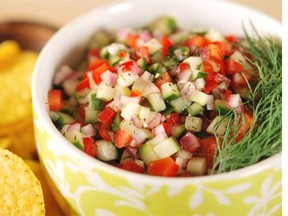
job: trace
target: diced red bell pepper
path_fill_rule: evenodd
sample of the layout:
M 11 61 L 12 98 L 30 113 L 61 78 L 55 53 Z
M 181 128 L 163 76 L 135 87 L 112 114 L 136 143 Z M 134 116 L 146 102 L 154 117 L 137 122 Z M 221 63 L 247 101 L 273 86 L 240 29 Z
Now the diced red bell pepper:
M 120 71 L 123 72 L 131 71 L 133 66 L 134 66 L 134 62 L 131 60 L 132 61 L 127 61 L 122 63 L 118 66 Z
M 190 48 L 194 46 L 200 48 L 205 46 L 206 45 L 206 41 L 204 37 L 202 36 L 201 36 L 195 35 L 197 36 L 193 36 L 189 38 L 188 39 L 185 43 L 185 45 L 189 47 Z
M 181 62 L 178 67 L 179 67 L 179 68 L 181 72 L 186 70 L 189 69 L 189 64 L 186 62 Z
M 116 114 L 116 112 L 110 108 L 108 107 L 105 108 L 105 109 L 101 111 L 98 115 L 98 121 L 104 124 L 110 124 L 113 120 Z
M 138 173 L 143 173 L 145 172 L 145 168 L 139 165 L 135 162 L 132 160 L 126 160 L 122 165 L 122 167 L 121 168 L 126 170 Z
M 169 54 L 169 50 L 170 48 L 173 44 L 173 42 L 168 38 L 170 37 L 164 36 L 160 38 L 160 42 L 162 46 L 162 53 L 165 57 L 166 56 Z
M 168 82 L 173 82 L 171 77 L 168 72 L 164 72 L 160 77 L 156 79 L 155 85 L 159 88 L 161 88 L 161 85 Z
M 210 43 L 212 44 L 209 44 L 205 47 L 207 52 L 207 58 L 210 59 L 220 59 L 222 58 L 222 54 L 220 49 L 218 45 L 214 44 Z
M 141 92 L 136 89 L 135 89 L 131 91 L 129 95 L 130 97 L 134 97 L 141 96 Z
M 136 54 L 139 58 L 143 57 L 144 58 L 146 63 L 149 64 L 151 60 L 150 59 L 149 48 L 146 46 L 143 46 L 136 48 Z
M 233 43 L 238 42 L 238 38 L 234 35 L 226 35 L 225 38 L 228 42 Z
M 95 84 L 99 85 L 100 84 L 102 80 L 100 75 L 97 73 L 92 73 L 92 77 L 94 82 L 95 82 Z
M 217 41 L 212 43 L 216 45 L 219 47 L 221 58 L 223 58 L 225 56 L 230 56 L 232 53 L 232 44 L 230 43 Z
M 249 112 L 245 111 L 241 114 L 240 120 L 238 126 L 237 132 L 238 134 L 236 140 L 238 142 L 244 137 L 245 133 L 249 130 L 251 126 L 253 121 L 253 117 Z
M 177 176 L 179 168 L 179 167 L 176 163 L 172 158 L 173 157 L 167 157 L 161 159 L 152 161 L 148 163 L 148 167 L 147 172 L 149 175 L 163 176 L 168 177 L 173 177 Z
M 99 134 L 102 138 L 103 139 L 107 141 L 111 141 L 111 138 L 108 133 L 110 127 L 111 126 L 106 124 L 100 123 L 98 125 L 98 130 Z
M 165 130 L 166 135 L 169 137 L 171 134 L 171 130 L 173 125 L 170 123 L 163 123 L 163 126 Z
M 173 126 L 181 124 L 181 118 L 180 114 L 176 113 L 171 113 L 166 119 L 166 123 L 168 123 L 172 125 Z
M 87 75 L 84 79 L 79 82 L 76 86 L 76 91 L 80 91 L 86 88 L 90 88 L 90 83 L 89 78 Z
M 115 145 L 117 148 L 121 148 L 129 146 L 132 140 L 132 136 L 128 133 L 124 131 L 119 127 L 116 132 L 115 137 Z
M 96 146 L 93 139 L 89 137 L 83 137 L 84 151 L 86 154 L 90 155 L 90 156 L 95 158 L 96 156 L 97 147 Z
M 214 157 L 217 146 L 217 141 L 214 135 L 212 135 L 208 137 L 200 140 L 200 145 L 199 156 L 204 157 L 206 160 L 208 168 L 212 168 L 213 166 Z
M 210 94 L 212 90 L 218 86 L 217 82 L 213 79 L 209 80 L 207 80 L 204 88 L 204 93 L 209 94 Z
M 88 58 L 92 57 L 97 58 L 100 56 L 100 53 L 98 49 L 95 49 L 94 48 L 90 49 L 86 54 L 87 59 Z
M 139 35 L 135 34 L 128 34 L 126 44 L 131 47 L 134 48 L 137 46 L 137 42 L 139 38 Z
M 241 73 L 243 69 L 244 68 L 242 64 L 237 61 L 232 59 L 228 59 L 227 61 L 226 59 L 226 71 L 227 75 L 234 75 L 236 73 Z
M 50 111 L 60 111 L 62 108 L 63 101 L 62 98 L 62 91 L 60 90 L 50 90 L 48 93 L 48 104 Z
M 244 78 L 243 74 L 239 73 L 235 73 L 235 75 L 234 73 L 231 79 L 231 85 L 234 90 L 242 89 L 243 88 L 247 87 L 247 83 L 248 79 L 250 79 L 248 76 L 245 80 L 245 76 Z M 247 78 L 247 82 L 246 80 Z
M 98 58 L 94 60 L 89 64 L 89 69 L 90 71 L 95 69 L 102 65 L 103 64 L 109 65 L 108 64 L 108 60 L 106 59 L 100 59 Z

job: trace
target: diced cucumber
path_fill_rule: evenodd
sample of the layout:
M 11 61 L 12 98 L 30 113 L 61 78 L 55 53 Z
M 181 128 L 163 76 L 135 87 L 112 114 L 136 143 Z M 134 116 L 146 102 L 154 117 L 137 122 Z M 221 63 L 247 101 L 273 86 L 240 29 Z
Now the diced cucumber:
M 109 64 L 113 66 L 116 66 L 121 60 L 121 58 L 117 55 L 109 55 L 108 60 L 109 58 Z
M 172 56 L 167 56 L 163 61 L 163 63 L 165 67 L 170 68 L 178 64 L 179 61 L 176 57 Z
M 229 118 L 224 116 L 219 115 L 214 118 L 206 130 L 207 132 L 207 133 L 219 135 L 223 135 L 227 129 L 227 127 L 229 123 Z
M 141 106 L 139 104 L 131 102 L 130 102 L 126 104 L 125 104 L 123 108 L 122 107 L 121 116 L 126 120 L 130 120 L 133 118 L 131 117 L 136 117 L 139 113 Z
M 64 135 L 67 140 L 78 148 L 82 150 L 83 150 L 84 146 L 83 141 L 83 137 L 81 132 L 80 131 L 81 125 L 79 123 L 75 123 L 75 124 L 69 126 L 69 128 L 65 131 L 63 135 Z M 73 128 L 73 129 L 71 128 L 72 126 Z
M 96 96 L 97 98 L 105 101 L 109 101 L 113 99 L 116 91 L 115 90 L 115 89 L 108 85 L 104 82 L 101 82 L 98 87 L 97 92 L 97 96 Z
M 180 61 L 181 61 L 188 57 L 189 55 L 189 48 L 186 46 L 180 46 L 173 50 L 173 55 Z
M 104 107 L 104 101 L 98 98 L 97 99 L 97 94 L 95 93 L 90 93 L 89 96 L 89 100 L 88 105 L 89 109 L 94 110 L 102 110 Z
M 178 142 L 172 137 L 168 137 L 168 138 L 164 140 L 155 146 L 154 145 L 154 150 L 161 160 L 161 158 L 163 158 L 168 157 L 174 154 L 180 150 L 181 150 L 181 148 Z
M 147 71 L 144 71 L 142 75 L 141 74 L 140 78 L 145 80 L 149 82 L 152 82 L 154 79 L 154 75 Z
M 169 101 L 173 100 L 179 97 L 180 97 L 180 93 L 177 85 L 173 83 L 169 82 L 162 84 L 161 87 L 161 92 L 164 99 L 164 100 Z
M 143 69 L 144 71 L 147 70 L 147 65 L 146 61 L 144 57 L 141 57 L 141 58 L 137 60 L 137 65 Z
M 100 29 L 95 32 L 90 40 L 88 45 L 89 49 L 93 49 L 91 48 L 97 49 L 101 48 L 109 44 L 110 44 L 112 38 L 111 37 L 109 32 L 103 29 Z
M 246 60 L 242 53 L 237 50 L 238 51 L 236 51 L 230 56 L 230 60 L 231 59 L 238 61 L 243 64 L 244 63 L 246 63 Z
M 144 43 L 143 47 L 144 46 L 148 47 L 149 51 L 150 56 L 151 55 L 153 54 L 162 48 L 162 45 L 161 44 L 157 39 L 153 38 L 151 39 L 145 43 Z
M 109 161 L 114 160 L 118 158 L 118 153 L 117 149 L 114 144 L 110 141 L 101 140 L 97 140 L 95 143 L 95 144 L 97 147 L 97 152 L 96 154 L 98 159 L 104 161 Z
M 163 56 L 160 51 L 160 50 L 154 53 L 155 54 L 150 55 L 151 63 L 161 63 L 163 60 Z
M 85 112 L 85 123 L 96 123 L 97 121 L 97 117 L 100 111 L 98 110 L 91 109 L 90 107 L 86 107 L 84 108 Z
M 150 114 L 150 108 L 141 106 L 140 109 L 139 113 L 138 114 L 139 119 L 143 122 L 147 122 L 149 118 Z
M 171 130 L 171 134 L 172 136 L 177 138 L 181 136 L 185 130 L 185 125 L 183 124 L 178 125 L 172 126 Z
M 157 34 L 163 35 L 167 35 L 171 34 L 171 33 L 176 31 L 178 27 L 176 21 L 172 17 L 168 16 L 164 16 L 160 17 L 148 25 L 148 29 L 154 34 L 159 35 Z
M 204 93 L 205 92 L 198 91 L 200 90 L 195 89 L 192 93 L 188 99 L 190 101 L 199 103 L 201 106 L 205 106 L 208 103 L 209 99 L 209 95 Z
M 175 112 L 180 113 L 184 111 L 191 103 L 191 102 L 181 97 L 177 97 L 179 98 L 173 100 L 169 102 L 172 107 L 173 107 Z
M 200 116 L 202 116 L 204 111 L 204 107 L 199 104 L 199 103 L 196 102 L 194 103 L 187 108 L 188 113 L 192 116 L 202 115 Z
M 203 62 L 201 57 L 191 56 L 187 58 L 182 62 L 184 62 L 188 63 L 190 68 L 192 71 L 193 73 L 195 70 L 199 70 L 201 65 L 202 65 L 202 61 Z
M 185 121 L 185 129 L 191 131 L 196 132 L 200 132 L 202 128 L 202 118 L 193 116 L 186 116 Z
M 166 108 L 163 113 L 166 115 L 168 115 L 172 113 L 173 111 L 174 113 L 174 109 L 172 105 L 168 104 L 166 104 Z
M 140 159 L 143 160 L 143 161 L 147 166 L 149 162 L 154 160 L 158 160 L 159 158 L 159 157 L 154 150 L 152 144 L 148 141 L 142 145 L 139 149 L 137 153 Z
M 109 53 L 107 47 L 103 47 L 100 52 L 100 57 L 104 59 L 109 59 Z
M 225 41 L 225 37 L 218 31 L 214 29 L 209 29 L 207 33 L 205 34 L 205 38 L 206 38 L 213 42 L 215 41 L 219 41 L 223 42 Z
M 49 114 L 52 121 L 57 128 L 60 128 L 67 124 L 71 124 L 71 123 L 75 122 L 75 119 L 74 119 L 69 115 L 65 113 L 61 112 L 58 112 L 50 111 Z
M 204 78 L 209 74 L 200 70 L 193 70 L 191 80 L 194 81 L 198 79 L 199 78 Z
M 162 96 L 161 93 L 156 92 L 154 93 L 149 94 L 147 98 L 149 102 L 152 107 L 152 108 L 155 112 L 159 112 L 164 110 L 166 109 L 166 105 Z
M 155 74 L 161 74 L 159 75 L 163 74 L 164 71 L 165 73 L 166 69 L 162 64 L 158 63 L 153 63 L 155 64 L 150 65 L 148 69 L 150 73 Z
M 227 106 L 227 104 L 226 100 L 220 99 L 216 99 L 214 103 L 215 103 L 215 109 L 219 115 L 224 115 L 228 113 L 231 109 Z
M 123 72 L 125 73 L 122 73 L 118 76 L 117 83 L 121 86 L 125 87 L 130 86 L 139 78 L 139 75 L 137 74 L 132 73 L 128 72 Z

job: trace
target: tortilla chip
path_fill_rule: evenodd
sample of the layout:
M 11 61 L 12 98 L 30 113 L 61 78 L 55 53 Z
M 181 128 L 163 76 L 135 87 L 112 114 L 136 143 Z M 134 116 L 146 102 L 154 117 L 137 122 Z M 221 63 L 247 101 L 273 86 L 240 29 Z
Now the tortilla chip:
M 30 51 L 22 51 L 16 58 L 14 63 L 9 67 L 1 70 L 0 89 L 0 110 L 1 116 L 0 121 L 0 125 L 7 125 L 11 124 L 15 125 L 19 123 L 19 120 L 32 115 L 31 85 L 31 79 L 35 63 L 37 59 L 38 55 L 36 52 Z
M 0 204 L 1 202 L 0 209 L 1 215 L 7 216 L 14 215 L 45 216 L 45 210 L 44 199 L 42 189 L 40 183 L 32 171 L 26 163 L 19 157 L 11 152 L 7 150 L 0 150 L 0 186 Z
M 36 154 L 37 156 L 36 142 L 35 144 L 34 133 L 34 129 L 32 124 L 30 125 L 28 125 L 24 130 L 17 132 L 14 133 L 10 135 L 11 143 L 8 149 L 19 156 L 25 159 L 28 158 L 35 158 Z
M 25 162 L 32 170 L 40 182 L 41 183 L 44 195 L 44 199 L 46 208 L 46 215 L 64 215 L 61 209 L 53 195 L 49 187 L 43 171 L 41 166 L 39 162 L 34 160 L 28 159 L 25 160 Z
M 31 115 L 27 116 L 26 117 L 22 119 L 18 119 L 18 123 L 17 124 L 13 123 L 9 124 L 0 124 L 0 136 L 6 136 L 15 133 L 25 130 L 25 128 L 29 126 L 29 125 L 33 125 L 33 123 L 32 112 Z
M 19 54 L 21 50 L 19 45 L 16 41 L 12 40 L 7 40 L 0 43 L 0 70 L 8 67 L 12 64 L 13 64 L 15 60 Z
M 12 142 L 9 136 L 4 136 L 6 137 L 0 137 L 0 149 L 4 149 L 8 148 L 11 144 Z

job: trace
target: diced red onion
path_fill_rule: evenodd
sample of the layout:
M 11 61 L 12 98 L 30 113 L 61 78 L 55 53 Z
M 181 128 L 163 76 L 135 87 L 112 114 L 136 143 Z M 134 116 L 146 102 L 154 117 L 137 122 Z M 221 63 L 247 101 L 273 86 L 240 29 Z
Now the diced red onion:
M 239 114 L 243 111 L 244 107 L 242 101 L 242 100 L 239 94 L 234 94 L 230 95 L 227 99 L 227 106 L 231 108 L 231 109 L 235 109 L 235 111 L 238 115 Z
M 200 147 L 200 144 L 198 139 L 195 135 L 190 132 L 187 132 L 180 140 L 180 144 L 183 148 L 184 149 L 192 153 L 193 153 L 197 150 L 196 149 Z
M 224 81 L 225 81 L 226 84 L 228 88 L 229 88 L 231 81 L 231 80 L 222 74 L 221 73 L 217 73 L 215 77 L 216 84 L 217 82 L 218 84 Z
M 161 121 L 161 114 L 159 113 L 157 113 L 155 117 L 148 122 L 148 128 L 151 129 L 159 125 Z
M 141 144 L 148 138 L 146 132 L 140 129 L 138 130 L 136 130 L 134 134 L 132 136 L 137 145 L 140 145 Z
M 89 137 L 94 137 L 92 136 L 96 135 L 96 131 L 94 127 L 93 128 L 92 124 L 88 124 L 86 125 L 81 128 L 81 132 L 85 135 Z
M 206 106 L 207 110 L 213 110 L 214 108 L 214 99 L 213 95 L 208 95 L 209 98 Z
M 164 127 L 163 124 L 161 124 L 152 129 L 152 133 L 156 136 L 160 134 L 163 134 L 167 139 L 167 135 Z
M 138 158 L 137 157 L 137 149 L 130 146 L 126 147 L 126 150 L 130 157 L 132 157 L 134 159 Z
M 160 90 L 154 83 L 150 83 L 148 84 L 147 84 L 141 93 L 142 93 L 143 97 L 147 97 L 149 94 L 153 93 L 160 92 Z
M 74 123 L 72 124 L 68 127 L 67 131 L 76 131 L 74 130 L 79 131 L 80 131 L 81 127 L 81 124 L 79 123 Z
M 196 78 L 195 84 L 197 89 L 202 90 L 204 89 L 206 83 L 204 79 L 205 78 L 198 78 L 197 80 Z
M 162 134 L 158 134 L 158 135 L 151 139 L 150 140 L 151 145 L 155 146 L 156 145 L 166 139 L 166 136 Z
M 129 32 L 130 34 L 130 29 L 125 27 L 121 27 L 118 31 L 118 37 L 120 40 L 121 41 L 125 41 L 127 39 Z
M 64 65 L 62 66 L 61 66 L 59 70 L 55 73 L 55 78 L 54 76 L 53 84 L 58 85 L 64 81 L 72 72 L 72 70 L 69 66 L 65 65 Z
M 178 80 L 189 81 L 190 80 L 192 75 L 192 71 L 190 70 L 186 70 L 182 71 L 181 73 L 179 73 L 177 77 L 178 77 Z
M 130 102 L 139 104 L 141 100 L 141 96 L 129 97 L 130 96 L 121 95 L 120 97 L 120 101 L 121 105 L 126 105 L 124 104 L 130 103 Z
M 181 89 L 180 94 L 182 98 L 189 98 L 193 92 L 196 88 L 196 86 L 191 82 L 187 82 L 183 88 Z
M 114 73 L 113 74 L 110 70 L 106 70 L 105 72 L 100 75 L 102 76 L 100 76 L 103 81 L 109 86 L 114 87 L 117 83 L 117 77 L 118 75 Z
M 133 125 L 140 129 L 142 128 L 142 121 L 138 119 L 138 118 L 133 116 L 132 119 L 132 121 Z

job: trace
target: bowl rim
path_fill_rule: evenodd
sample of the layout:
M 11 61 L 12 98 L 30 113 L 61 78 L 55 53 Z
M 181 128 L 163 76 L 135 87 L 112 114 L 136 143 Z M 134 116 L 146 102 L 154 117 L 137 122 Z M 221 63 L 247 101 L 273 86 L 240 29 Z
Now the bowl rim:
M 206 176 L 198 176 L 186 178 L 153 176 L 144 174 L 140 174 L 124 170 L 113 166 L 89 156 L 70 143 L 57 129 L 52 122 L 50 118 L 45 104 L 41 102 L 41 96 L 37 90 L 41 84 L 38 83 L 38 75 L 44 60 L 45 60 L 47 53 L 51 48 L 50 46 L 67 30 L 82 20 L 101 10 L 111 10 L 111 8 L 116 8 L 127 7 L 127 5 L 143 3 L 144 2 L 153 2 L 153 0 L 139 0 L 135 1 L 131 0 L 122 0 L 116 2 L 102 5 L 87 12 L 77 17 L 62 27 L 55 33 L 42 50 L 36 63 L 32 79 L 32 96 L 34 115 L 36 114 L 43 127 L 49 135 L 55 140 L 57 140 L 67 148 L 72 151 L 84 161 L 82 162 L 91 164 L 91 167 L 96 167 L 103 171 L 108 172 L 109 174 L 118 176 L 122 178 L 124 175 L 126 179 L 140 181 L 146 183 L 155 183 L 155 180 L 160 183 L 167 184 L 172 183 L 177 184 L 190 183 L 197 184 L 205 182 L 209 182 L 220 181 L 224 179 L 238 179 L 240 175 L 243 178 L 252 176 L 262 171 L 272 167 L 276 168 L 275 164 L 278 165 L 279 169 L 282 169 L 281 163 L 282 159 L 282 151 L 274 155 L 255 164 L 229 172 Z M 275 19 L 261 12 L 235 2 L 217 1 L 217 4 L 222 4 L 232 6 L 256 15 L 264 17 L 272 22 L 280 28 L 282 24 Z M 166 1 L 164 0 L 157 0 L 164 2 L 174 2 L 171 0 Z M 191 2 L 188 0 L 178 0 L 182 2 Z M 210 3 L 213 0 L 202 0 Z M 272 163 L 275 166 L 271 166 Z

